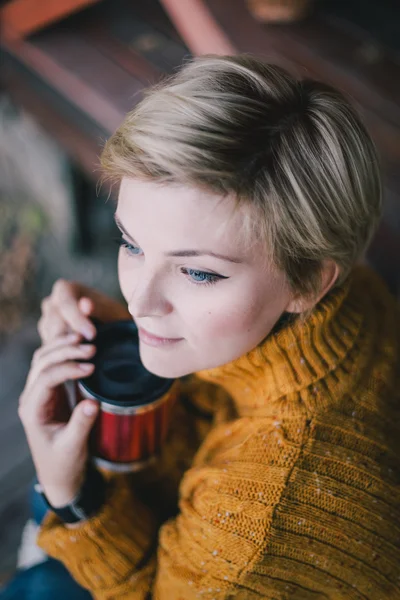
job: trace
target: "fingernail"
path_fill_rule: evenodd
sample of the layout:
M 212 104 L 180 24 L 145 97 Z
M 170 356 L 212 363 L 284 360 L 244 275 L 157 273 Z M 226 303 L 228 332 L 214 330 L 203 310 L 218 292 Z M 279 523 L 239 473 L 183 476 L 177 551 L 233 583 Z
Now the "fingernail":
M 85 404 L 83 408 L 83 411 L 86 416 L 92 416 L 96 413 L 97 409 L 96 405 L 92 404 Z
M 82 334 L 88 339 L 93 339 L 93 338 L 95 334 L 94 330 L 89 326 L 83 326 L 81 330 Z
M 68 342 L 69 341 L 74 341 L 78 339 L 80 334 L 76 333 L 71 333 L 67 335 Z
M 79 348 L 82 352 L 90 353 L 94 351 L 95 346 L 91 344 L 81 344 L 80 343 Z
M 88 372 L 93 368 L 93 364 L 91 363 L 79 363 L 79 365 L 80 369 L 86 372 Z

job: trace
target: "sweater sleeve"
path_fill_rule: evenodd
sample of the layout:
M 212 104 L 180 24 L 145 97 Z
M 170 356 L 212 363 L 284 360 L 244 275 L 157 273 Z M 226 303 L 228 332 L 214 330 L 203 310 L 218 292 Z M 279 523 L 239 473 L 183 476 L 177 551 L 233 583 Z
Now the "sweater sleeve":
M 125 599 L 130 600 L 192 600 L 199 598 L 222 600 L 246 597 L 246 577 L 265 551 L 274 511 L 278 503 L 301 445 L 298 441 L 290 441 L 272 424 L 241 418 L 229 423 L 222 423 L 213 428 L 198 451 L 191 467 L 185 474 L 180 486 L 179 513 L 159 527 L 154 515 L 120 479 L 114 481 L 108 502 L 100 514 L 75 530 L 67 529 L 53 516 L 48 518 L 40 535 L 40 545 L 50 554 L 63 562 L 77 581 L 91 592 L 97 600 Z

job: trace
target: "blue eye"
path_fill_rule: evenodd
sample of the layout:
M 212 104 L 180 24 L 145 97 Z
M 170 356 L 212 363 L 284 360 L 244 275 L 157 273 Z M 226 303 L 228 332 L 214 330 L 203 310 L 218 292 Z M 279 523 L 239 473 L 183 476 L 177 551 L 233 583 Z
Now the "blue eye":
M 136 256 L 140 254 L 141 250 L 140 248 L 133 245 L 129 243 L 125 240 L 122 238 L 116 238 L 115 241 L 119 247 L 123 247 L 124 248 L 132 255 Z
M 227 278 L 219 275 L 209 273 L 198 270 L 182 268 L 180 271 L 189 277 L 190 281 L 196 285 L 206 285 L 215 284 L 218 280 Z

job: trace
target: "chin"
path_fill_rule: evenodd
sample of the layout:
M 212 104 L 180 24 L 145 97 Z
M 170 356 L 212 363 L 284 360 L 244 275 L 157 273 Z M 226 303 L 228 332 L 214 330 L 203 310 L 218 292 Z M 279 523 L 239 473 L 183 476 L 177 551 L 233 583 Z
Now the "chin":
M 194 372 L 193 369 L 185 368 L 178 364 L 174 364 L 174 360 L 166 356 L 162 356 L 162 352 L 157 355 L 157 350 L 147 349 L 143 351 L 140 343 L 139 349 L 141 361 L 145 368 L 151 373 L 159 377 L 171 379 L 179 378 Z

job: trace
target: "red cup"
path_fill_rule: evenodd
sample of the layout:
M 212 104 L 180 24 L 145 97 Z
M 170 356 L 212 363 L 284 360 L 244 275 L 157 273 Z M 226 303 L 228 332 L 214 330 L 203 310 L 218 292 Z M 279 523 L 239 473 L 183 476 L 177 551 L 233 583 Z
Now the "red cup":
M 167 434 L 173 405 L 176 399 L 176 380 L 161 378 L 147 371 L 140 360 L 138 345 L 137 329 L 133 321 L 119 321 L 114 323 L 97 325 L 97 335 L 94 341 L 97 349 L 94 361 L 95 371 L 90 377 L 66 384 L 69 400 L 71 407 L 83 399 L 89 398 L 100 402 L 100 410 L 90 438 L 90 448 L 93 459 L 97 465 L 110 471 L 129 472 L 140 470 L 158 457 Z

